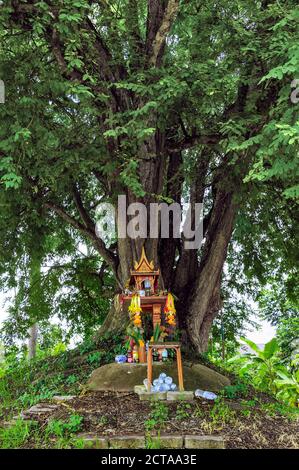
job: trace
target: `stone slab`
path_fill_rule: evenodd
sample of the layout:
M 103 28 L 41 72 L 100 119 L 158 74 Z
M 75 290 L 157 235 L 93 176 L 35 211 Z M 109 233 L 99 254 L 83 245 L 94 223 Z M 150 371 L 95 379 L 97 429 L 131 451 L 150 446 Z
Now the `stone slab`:
M 145 448 L 145 437 L 142 435 L 130 435 L 128 436 L 118 436 L 110 437 L 109 440 L 109 447 L 111 448 L 128 449 L 132 449 Z
M 167 435 L 160 435 L 159 440 L 161 449 L 170 449 L 183 448 L 184 444 L 184 439 L 182 435 L 181 436 Z
M 41 404 L 37 404 L 28 409 L 24 411 L 25 414 L 29 414 L 29 415 L 33 414 L 37 414 L 50 413 L 54 411 L 54 410 L 58 408 L 58 405 L 54 404 L 49 404 L 45 405 Z
M 195 435 L 186 435 L 184 441 L 184 445 L 186 449 L 224 449 L 225 447 L 224 439 L 220 436 L 213 436 L 203 435 L 199 436 Z
M 13 416 L 12 420 L 13 419 L 14 420 L 18 420 L 22 419 L 24 420 L 28 420 L 31 418 L 23 412 L 19 412 L 21 413 L 18 415 Z
M 74 395 L 70 395 L 62 396 L 56 395 L 58 396 L 54 396 L 53 395 L 52 400 L 59 403 L 60 402 L 65 402 L 73 400 L 73 399 L 77 397 Z
M 0 427 L 5 428 L 3 429 L 7 429 L 15 425 L 16 423 L 14 417 L 12 420 L 8 421 L 4 421 L 0 423 Z
M 167 400 L 170 401 L 190 401 L 194 400 L 194 392 L 192 391 L 171 391 L 167 392 Z
M 86 433 L 81 433 L 76 436 L 76 438 L 82 440 L 83 442 L 84 447 L 88 448 L 101 449 L 106 449 L 109 447 L 108 444 L 108 439 L 104 437 L 100 437 L 93 433 L 88 433 L 84 432 Z
M 143 385 L 135 385 L 134 388 L 134 392 L 138 394 L 145 392 L 146 392 L 146 387 Z
M 7 423 L 8 427 L 14 426 L 16 423 L 16 421 L 20 420 L 25 421 L 27 425 L 31 425 L 33 426 L 38 424 L 39 423 L 38 421 L 33 419 L 29 416 L 22 413 L 20 415 L 14 416 L 13 417 L 11 421 L 4 422 Z
M 140 400 L 143 401 L 149 401 L 166 400 L 167 398 L 167 392 L 140 392 L 139 395 Z

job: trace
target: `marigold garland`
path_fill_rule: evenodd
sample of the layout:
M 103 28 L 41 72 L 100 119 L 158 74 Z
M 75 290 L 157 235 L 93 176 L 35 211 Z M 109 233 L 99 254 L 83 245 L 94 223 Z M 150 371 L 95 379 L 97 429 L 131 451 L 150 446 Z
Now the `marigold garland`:
M 175 317 L 176 311 L 174 304 L 174 299 L 171 293 L 168 293 L 167 298 L 164 309 L 165 317 L 166 317 L 166 321 L 169 325 L 174 326 L 176 325 L 176 321 Z
M 128 309 L 130 314 L 130 319 L 136 327 L 141 328 L 142 324 L 141 317 L 141 312 L 142 310 L 140 304 L 140 295 L 136 294 L 132 296 L 132 298 L 131 303 Z

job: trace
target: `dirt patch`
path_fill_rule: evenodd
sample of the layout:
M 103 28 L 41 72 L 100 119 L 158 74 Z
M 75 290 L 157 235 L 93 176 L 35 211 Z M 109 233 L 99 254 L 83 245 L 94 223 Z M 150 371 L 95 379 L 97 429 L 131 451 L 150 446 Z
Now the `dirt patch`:
M 213 422 L 211 413 L 213 404 L 196 400 L 188 405 L 168 402 L 163 402 L 168 407 L 168 415 L 161 430 L 162 434 L 178 436 L 183 434 L 194 435 L 220 435 L 224 437 L 226 448 L 299 448 L 299 420 L 291 420 L 284 416 L 270 416 L 257 405 L 249 411 L 240 400 L 240 407 L 233 407 L 230 416 L 225 418 L 227 422 Z M 99 437 L 144 434 L 145 430 L 145 421 L 149 419 L 151 410 L 151 403 L 140 401 L 137 395 L 133 393 L 107 392 L 90 392 L 84 396 L 73 400 L 62 406 L 46 417 L 37 417 L 43 429 L 49 419 L 56 419 L 67 420 L 71 414 L 79 414 L 84 418 L 82 431 L 96 433 Z M 232 401 L 228 400 L 224 403 L 228 404 Z

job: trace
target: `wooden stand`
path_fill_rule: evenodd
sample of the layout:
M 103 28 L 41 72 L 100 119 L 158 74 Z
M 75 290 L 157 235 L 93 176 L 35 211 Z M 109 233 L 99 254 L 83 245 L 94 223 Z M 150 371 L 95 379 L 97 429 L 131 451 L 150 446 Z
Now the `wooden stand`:
M 146 363 L 146 351 L 145 346 L 140 346 L 138 347 L 139 363 Z
M 153 376 L 152 365 L 153 361 L 152 356 L 152 350 L 157 348 L 170 349 L 175 349 L 176 353 L 177 364 L 178 372 L 178 379 L 179 391 L 184 391 L 183 378 L 182 360 L 181 355 L 181 347 L 180 343 L 174 343 L 168 342 L 162 343 L 150 343 L 148 348 L 147 363 L 147 376 L 148 384 L 147 388 L 149 393 L 151 389 L 152 380 Z

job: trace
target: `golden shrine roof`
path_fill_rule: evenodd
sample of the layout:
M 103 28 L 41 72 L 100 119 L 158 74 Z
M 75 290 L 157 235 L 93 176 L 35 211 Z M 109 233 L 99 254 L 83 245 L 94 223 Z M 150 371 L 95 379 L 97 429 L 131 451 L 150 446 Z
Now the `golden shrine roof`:
M 159 275 L 159 270 L 155 270 L 153 261 L 149 262 L 146 256 L 144 247 L 143 245 L 141 256 L 139 262 L 134 261 L 134 270 L 131 270 L 131 274 L 139 274 L 139 275 L 152 273 L 151 274 Z

